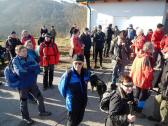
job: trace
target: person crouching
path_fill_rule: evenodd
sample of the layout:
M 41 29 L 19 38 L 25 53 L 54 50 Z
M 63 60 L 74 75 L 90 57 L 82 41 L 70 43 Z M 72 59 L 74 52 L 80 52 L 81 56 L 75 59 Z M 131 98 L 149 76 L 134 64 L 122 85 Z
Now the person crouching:
M 136 118 L 134 114 L 133 116 L 130 112 L 130 108 L 129 104 L 130 100 L 133 104 L 133 98 L 134 100 L 133 93 L 133 88 L 132 79 L 127 75 L 123 75 L 123 83 L 120 84 L 114 94 L 111 96 L 110 101 L 109 107 L 109 111 L 105 126 L 128 126 L 130 122 L 131 123 L 134 123 Z

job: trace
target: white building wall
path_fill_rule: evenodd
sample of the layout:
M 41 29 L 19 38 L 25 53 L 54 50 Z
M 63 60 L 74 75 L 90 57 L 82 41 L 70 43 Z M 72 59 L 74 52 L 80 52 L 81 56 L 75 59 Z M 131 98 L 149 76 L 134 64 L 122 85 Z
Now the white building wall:
M 107 27 L 107 25 L 112 22 L 113 26 L 117 24 L 120 30 L 125 29 L 127 28 L 129 24 L 133 24 L 134 26 L 134 28 L 139 27 L 143 28 L 146 32 L 149 28 L 155 29 L 157 24 L 160 23 L 164 23 L 165 19 L 166 0 L 158 1 L 149 0 L 151 1 L 139 1 L 121 2 L 110 2 L 100 3 L 96 2 L 95 4 L 90 4 L 91 8 L 92 8 L 91 21 L 91 27 L 96 26 L 100 24 L 104 27 L 103 28 Z M 89 17 L 88 19 L 88 28 L 89 26 Z M 89 10 L 88 12 L 88 18 L 89 16 Z

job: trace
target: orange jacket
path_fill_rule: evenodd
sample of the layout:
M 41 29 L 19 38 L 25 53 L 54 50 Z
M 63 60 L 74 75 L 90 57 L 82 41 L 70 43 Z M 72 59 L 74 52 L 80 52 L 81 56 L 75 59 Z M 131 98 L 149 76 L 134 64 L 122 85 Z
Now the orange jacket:
M 51 42 L 50 43 L 46 42 L 44 42 L 40 44 L 40 65 L 43 66 L 53 65 L 58 64 L 60 56 L 60 54 L 56 44 Z
M 134 85 L 135 85 L 140 88 L 144 89 L 148 89 L 152 88 L 153 72 L 153 59 L 150 55 L 146 54 L 141 54 L 137 55 L 133 62 L 131 69 L 130 75 L 132 78 Z

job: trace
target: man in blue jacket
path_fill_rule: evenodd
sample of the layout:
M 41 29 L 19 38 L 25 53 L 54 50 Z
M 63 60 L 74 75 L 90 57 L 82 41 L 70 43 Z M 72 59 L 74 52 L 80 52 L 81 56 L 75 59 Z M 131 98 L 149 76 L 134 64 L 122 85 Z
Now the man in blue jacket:
M 22 45 L 18 45 L 15 50 L 17 55 L 16 56 L 12 61 L 12 66 L 13 64 L 14 71 L 17 75 L 19 79 L 19 84 L 18 89 L 20 97 L 20 107 L 23 120 L 28 124 L 31 124 L 35 122 L 29 117 L 29 114 L 27 104 L 27 98 L 29 93 L 31 93 L 38 102 L 39 116 L 47 116 L 51 115 L 51 112 L 49 112 L 45 111 L 45 109 L 43 97 L 36 83 L 37 79 L 37 76 L 40 71 L 40 68 L 36 61 L 31 57 L 32 56 L 27 55 L 27 48 Z
M 73 58 L 73 66 L 69 71 L 65 72 L 61 78 L 60 84 L 58 86 L 59 90 L 61 94 L 66 100 L 66 107 L 68 111 L 68 117 L 67 126 L 78 126 L 83 119 L 84 114 L 87 103 L 87 84 L 89 80 L 89 72 L 85 69 L 83 68 L 84 56 L 80 54 L 79 55 L 75 55 Z

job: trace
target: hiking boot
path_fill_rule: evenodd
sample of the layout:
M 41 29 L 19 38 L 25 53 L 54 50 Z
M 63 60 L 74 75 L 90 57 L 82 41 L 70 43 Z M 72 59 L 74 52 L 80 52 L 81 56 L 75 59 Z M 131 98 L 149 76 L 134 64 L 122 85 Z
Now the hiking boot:
M 23 121 L 24 121 L 29 125 L 33 124 L 34 123 L 36 122 L 30 118 L 29 119 L 25 119 L 24 117 Z
M 40 111 L 39 116 L 49 116 L 53 113 L 49 112 L 45 111 L 47 112 L 41 112 Z

